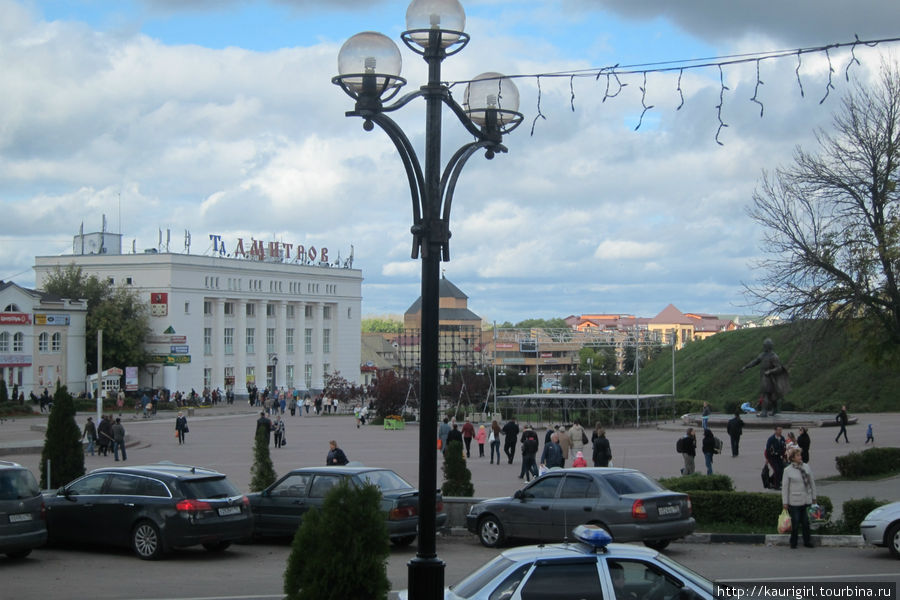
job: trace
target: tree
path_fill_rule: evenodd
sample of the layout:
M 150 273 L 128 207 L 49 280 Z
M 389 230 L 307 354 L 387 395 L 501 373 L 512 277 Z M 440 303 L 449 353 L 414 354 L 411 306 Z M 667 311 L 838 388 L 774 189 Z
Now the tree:
M 254 455 L 254 462 L 251 468 L 251 473 L 252 477 L 250 485 L 251 492 L 259 492 L 270 486 L 277 478 L 272 459 L 269 450 L 269 434 L 264 427 L 257 427 L 255 436 Z
M 326 397 L 335 398 L 342 402 L 348 402 L 358 398 L 364 395 L 364 389 L 360 386 L 355 386 L 342 377 L 339 371 L 335 371 L 330 374 L 326 374 L 325 383 L 323 392 Z
M 111 284 L 100 280 L 94 275 L 86 276 L 80 267 L 70 264 L 64 269 L 56 268 L 44 282 L 44 291 L 67 299 L 87 299 L 88 309 L 86 323 L 86 366 L 89 373 L 96 373 L 97 331 L 103 329 L 103 365 L 142 366 L 148 361 L 142 346 L 149 332 L 149 317 L 146 305 L 142 303 L 134 290 L 124 287 L 115 287 Z
M 386 598 L 391 586 L 386 573 L 390 547 L 384 515 L 381 510 L 381 493 L 375 485 L 367 484 L 357 488 L 344 480 L 328 492 L 321 509 L 314 508 L 305 514 L 293 541 L 284 576 L 284 592 L 289 600 L 365 600 Z
M 472 497 L 474 493 L 474 487 L 471 480 L 471 473 L 463 456 L 463 444 L 457 440 L 449 443 L 444 454 L 443 472 L 445 481 L 442 486 L 442 492 L 444 496 L 467 497 Z
M 870 89 L 857 82 L 842 103 L 842 110 L 833 117 L 833 132 L 817 132 L 818 154 L 796 149 L 793 166 L 777 169 L 773 175 L 765 174 L 747 213 L 764 228 L 764 251 L 767 256 L 757 263 L 761 274 L 757 282 L 745 286 L 753 299 L 793 318 L 812 318 L 852 325 L 874 356 L 887 356 L 900 349 L 900 289 L 897 284 L 900 267 L 900 196 L 897 189 L 900 166 L 900 71 L 896 64 L 882 63 L 879 83 Z
M 381 318 L 376 317 L 372 318 L 364 318 L 361 322 L 361 332 L 400 333 L 403 329 L 403 323 L 400 321 L 388 318 Z
M 391 415 L 401 415 L 404 407 L 406 405 L 411 383 L 408 379 L 398 377 L 394 370 L 386 369 L 379 372 L 375 384 L 373 394 L 376 414 L 382 418 Z
M 8 390 L 6 384 L 5 379 L 0 378 L 0 403 L 5 403 L 9 401 Z
M 53 404 L 48 421 L 44 446 L 42 450 L 40 466 L 40 478 L 42 489 L 55 489 L 79 477 L 85 473 L 83 448 L 80 430 L 75 420 L 76 413 L 73 399 L 64 385 L 58 383 L 53 398 Z M 49 460 L 50 466 L 50 479 L 48 482 L 47 464 Z

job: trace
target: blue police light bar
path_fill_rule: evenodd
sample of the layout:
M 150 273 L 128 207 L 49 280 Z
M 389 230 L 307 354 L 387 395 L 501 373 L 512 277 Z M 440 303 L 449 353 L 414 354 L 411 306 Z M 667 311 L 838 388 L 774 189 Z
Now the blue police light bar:
M 611 543 L 612 539 L 608 532 L 602 528 L 594 525 L 580 525 L 573 530 L 574 536 L 579 540 L 597 549 L 601 550 L 605 549 L 607 545 Z

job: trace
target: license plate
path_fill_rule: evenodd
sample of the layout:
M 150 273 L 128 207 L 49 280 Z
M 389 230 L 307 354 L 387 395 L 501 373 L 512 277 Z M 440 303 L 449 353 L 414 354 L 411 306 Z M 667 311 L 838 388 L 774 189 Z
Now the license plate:
M 218 516 L 227 516 L 241 513 L 241 506 L 233 506 L 231 507 L 222 508 L 218 509 Z
M 20 514 L 9 514 L 9 522 L 13 523 L 18 522 L 23 522 L 32 521 L 32 514 L 28 513 L 24 513 Z
M 680 507 L 676 505 L 671 505 L 669 506 L 662 506 L 658 507 L 658 514 L 661 516 L 675 516 L 680 515 Z

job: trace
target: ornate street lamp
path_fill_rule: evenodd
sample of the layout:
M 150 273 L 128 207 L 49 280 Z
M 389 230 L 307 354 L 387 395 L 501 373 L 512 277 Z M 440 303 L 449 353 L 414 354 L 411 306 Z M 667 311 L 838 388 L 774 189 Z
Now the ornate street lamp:
M 273 354 L 271 358 L 272 366 L 272 393 L 277 395 L 277 386 L 276 377 L 278 360 L 277 356 Z
M 447 57 L 457 53 L 469 42 L 469 36 L 464 31 L 466 15 L 458 0 L 413 0 L 407 9 L 406 27 L 400 37 L 406 46 L 425 60 L 428 66 L 428 83 L 388 105 L 406 82 L 400 75 L 402 60 L 396 44 L 381 33 L 365 32 L 351 37 L 341 48 L 338 59 L 339 75 L 331 80 L 355 100 L 355 108 L 345 115 L 364 119 L 364 130 L 371 131 L 377 124 L 394 143 L 405 168 L 412 200 L 413 220 L 411 231 L 413 235 L 412 258 L 422 259 L 421 386 L 421 420 L 419 450 L 419 530 L 417 555 L 408 565 L 410 599 L 443 598 L 444 564 L 436 555 L 436 476 L 439 385 L 439 299 L 440 261 L 449 261 L 449 217 L 455 187 L 461 170 L 472 155 L 483 148 L 488 159 L 507 150 L 502 144 L 502 135 L 511 131 L 522 122 L 522 115 L 518 112 L 518 92 L 512 81 L 494 73 L 484 73 L 467 86 L 462 106 L 452 98 L 448 87 L 441 82 L 441 63 Z M 421 96 L 426 103 L 424 170 L 407 136 L 387 114 L 399 109 Z M 475 140 L 462 146 L 441 171 L 441 111 L 445 104 Z

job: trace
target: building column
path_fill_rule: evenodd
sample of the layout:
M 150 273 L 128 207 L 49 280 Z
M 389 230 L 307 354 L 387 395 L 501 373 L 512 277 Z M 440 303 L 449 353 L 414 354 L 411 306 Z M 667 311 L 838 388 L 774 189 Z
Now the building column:
M 305 330 L 307 325 L 305 315 L 306 303 L 301 301 L 296 302 L 295 317 L 295 379 L 298 388 L 308 392 L 309 387 L 306 383 L 306 365 L 308 361 L 305 348 Z
M 210 383 L 210 387 L 215 387 L 216 377 L 216 373 L 222 371 L 224 362 L 224 349 L 225 319 L 224 312 L 225 298 L 213 298 L 213 320 L 212 353 L 210 360 L 207 364 L 211 370 L 212 375 Z M 195 389 L 201 394 L 204 386 L 202 381 L 203 371 L 201 370 L 201 380 Z M 190 387 L 194 387 L 195 383 L 191 382 Z
M 247 302 L 243 299 L 237 301 L 236 306 L 237 316 L 236 314 L 235 348 L 232 366 L 233 364 L 234 380 L 233 389 L 235 393 L 244 393 L 246 390 L 246 365 L 247 361 L 246 346 L 246 331 L 247 327 L 246 308 Z
M 276 367 L 276 383 L 279 388 L 287 388 L 285 376 L 288 359 L 286 351 L 286 345 L 285 332 L 287 320 L 287 302 L 283 300 L 276 301 L 275 347 L 275 353 L 278 358 L 278 363 Z
M 313 302 L 313 336 L 312 343 L 313 347 L 312 366 L 312 385 L 316 388 L 324 388 L 324 376 L 323 367 L 324 357 L 322 345 L 323 314 L 324 306 L 323 302 Z

